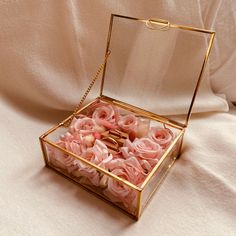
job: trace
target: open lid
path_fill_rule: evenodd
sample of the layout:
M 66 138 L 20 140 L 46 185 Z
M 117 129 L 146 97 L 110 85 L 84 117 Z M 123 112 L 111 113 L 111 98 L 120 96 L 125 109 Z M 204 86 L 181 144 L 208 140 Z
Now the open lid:
M 215 32 L 207 30 L 178 25 L 172 24 L 165 20 L 153 19 L 140 19 L 118 15 L 111 15 L 110 27 L 108 36 L 107 49 L 107 54 L 110 50 L 110 55 L 106 63 L 101 84 L 101 96 L 105 96 L 142 109 L 149 112 L 153 116 L 163 117 L 182 127 L 186 127 L 191 113 L 194 100 L 199 87 L 205 65 L 208 58 L 215 34 Z

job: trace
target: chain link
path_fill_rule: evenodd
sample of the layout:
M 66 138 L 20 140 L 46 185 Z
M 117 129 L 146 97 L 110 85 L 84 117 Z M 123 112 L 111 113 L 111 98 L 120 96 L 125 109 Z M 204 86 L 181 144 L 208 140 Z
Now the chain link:
M 66 126 L 70 126 L 69 125 L 74 117 L 76 116 L 77 112 L 81 109 L 82 105 L 83 104 L 85 100 L 92 88 L 94 84 L 99 77 L 100 74 L 103 70 L 106 64 L 108 58 L 111 52 L 109 51 L 108 51 L 105 57 L 104 61 L 99 67 L 99 68 L 96 73 L 88 87 L 84 94 L 79 103 L 74 110 L 74 111 L 71 118 L 65 122 L 67 123 L 63 124 Z

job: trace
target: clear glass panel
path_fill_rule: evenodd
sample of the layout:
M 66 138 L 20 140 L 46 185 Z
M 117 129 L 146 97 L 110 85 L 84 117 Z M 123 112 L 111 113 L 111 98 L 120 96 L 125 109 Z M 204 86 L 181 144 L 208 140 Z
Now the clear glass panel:
M 61 173 L 72 179 L 86 188 L 113 203 L 124 210 L 131 214 L 135 216 L 137 215 L 137 210 L 138 191 L 133 189 L 127 185 L 114 178 L 83 162 L 71 155 L 67 154 L 59 149 L 47 143 L 46 144 L 46 148 L 48 159 L 48 165 L 55 169 Z
M 163 161 L 158 169 L 149 181 L 144 188 L 142 192 L 141 213 L 147 204 L 157 188 L 158 188 L 169 169 L 178 156 L 180 149 L 181 137 L 179 140 L 170 152 Z
M 116 99 L 163 116 L 182 115 L 182 117 L 174 118 L 183 123 L 185 123 L 186 118 L 202 66 L 204 58 L 208 45 L 209 34 L 173 28 L 165 31 L 159 29 L 153 30 L 147 27 L 145 22 L 118 17 L 114 17 L 109 49 L 111 53 L 108 59 L 104 80 L 103 95 Z

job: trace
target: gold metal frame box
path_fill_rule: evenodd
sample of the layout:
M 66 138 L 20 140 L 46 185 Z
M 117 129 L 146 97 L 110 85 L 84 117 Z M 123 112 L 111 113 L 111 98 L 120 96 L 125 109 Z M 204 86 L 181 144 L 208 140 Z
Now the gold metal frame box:
M 189 121 L 196 95 L 200 85 L 215 35 L 214 31 L 173 24 L 168 21 L 159 19 L 142 19 L 112 14 L 109 28 L 106 52 L 102 63 L 77 107 L 69 117 L 52 128 L 40 137 L 40 141 L 46 166 L 84 187 L 89 192 L 93 193 L 137 219 L 140 217 L 147 204 L 175 161 L 180 156 L 184 133 Z M 99 125 L 95 114 L 99 111 L 101 116 L 101 109 L 112 109 L 112 118 L 115 123 L 105 121 Z M 102 73 L 102 77 L 99 96 L 88 103 L 86 98 L 94 84 L 99 78 Z M 160 153 L 152 160 L 146 157 L 142 151 L 137 151 L 135 144 L 139 143 L 138 148 L 145 148 L 145 142 L 151 142 L 152 147 L 148 146 L 147 152 L 162 148 Z M 153 144 L 156 139 L 163 140 L 165 135 L 172 139 L 168 144 Z M 115 117 L 125 120 L 126 123 L 117 123 Z M 125 128 L 134 122 L 133 131 Z M 155 131 L 155 136 L 150 136 L 150 130 Z M 81 124 L 82 120 L 86 120 L 83 130 Z

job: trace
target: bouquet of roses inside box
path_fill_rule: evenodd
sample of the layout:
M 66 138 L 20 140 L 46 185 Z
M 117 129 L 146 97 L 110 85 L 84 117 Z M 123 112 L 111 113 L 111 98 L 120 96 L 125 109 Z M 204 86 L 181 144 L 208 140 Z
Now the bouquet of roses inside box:
M 78 117 L 73 119 L 67 132 L 57 141 L 57 145 L 68 151 L 73 153 L 125 180 L 137 186 L 141 185 L 147 176 L 160 159 L 162 155 L 171 143 L 174 137 L 173 133 L 169 128 L 158 126 L 152 126 L 149 119 L 139 116 L 118 107 L 102 101 L 98 100 L 95 104 L 90 106 L 84 114 L 80 114 Z M 80 178 L 81 183 L 102 188 L 104 195 L 114 202 L 121 203 L 127 208 L 137 195 L 131 189 L 117 181 L 99 172 L 94 168 L 67 154 L 51 148 L 49 154 L 51 163 L 56 167 L 65 170 L 76 178 Z

